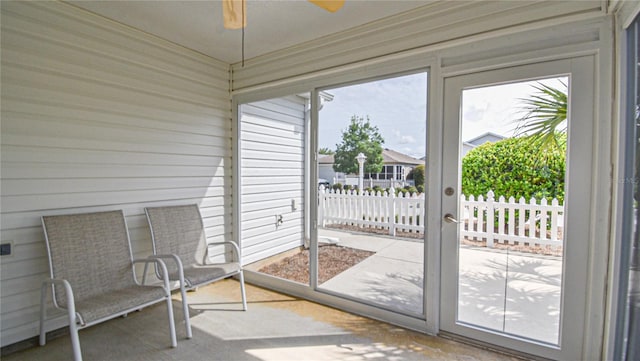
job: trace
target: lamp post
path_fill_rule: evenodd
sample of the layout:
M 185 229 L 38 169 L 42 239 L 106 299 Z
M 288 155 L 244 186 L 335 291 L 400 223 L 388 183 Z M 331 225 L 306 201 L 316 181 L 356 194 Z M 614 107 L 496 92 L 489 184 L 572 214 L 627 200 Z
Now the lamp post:
M 356 157 L 356 159 L 359 165 L 359 173 L 358 188 L 358 192 L 361 193 L 363 189 L 363 174 L 364 168 L 363 168 L 366 157 L 361 151 Z

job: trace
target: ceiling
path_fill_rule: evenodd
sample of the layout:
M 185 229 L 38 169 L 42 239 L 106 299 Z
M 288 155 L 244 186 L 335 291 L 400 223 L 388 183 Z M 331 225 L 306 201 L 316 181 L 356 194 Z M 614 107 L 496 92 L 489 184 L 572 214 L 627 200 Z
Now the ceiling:
M 247 0 L 247 19 L 248 25 L 245 31 L 245 60 L 361 25 L 432 3 L 434 0 L 347 0 L 343 8 L 335 13 L 330 13 L 304 0 Z M 222 5 L 220 0 L 178 1 L 93 1 L 68 1 L 72 4 L 92 12 L 184 46 L 228 63 L 236 63 L 242 60 L 242 30 L 226 30 L 222 23 Z

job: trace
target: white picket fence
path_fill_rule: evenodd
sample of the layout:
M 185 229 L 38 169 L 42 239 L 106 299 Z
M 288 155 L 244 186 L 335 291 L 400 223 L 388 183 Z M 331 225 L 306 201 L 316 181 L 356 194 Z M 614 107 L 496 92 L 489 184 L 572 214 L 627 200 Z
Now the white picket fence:
M 479 240 L 485 240 L 489 248 L 496 242 L 511 244 L 547 245 L 558 246 L 562 245 L 564 220 L 564 208 L 555 197 L 549 205 L 545 197 L 538 202 L 535 198 L 531 198 L 528 203 L 523 196 L 517 202 L 512 196 L 506 201 L 504 195 L 495 200 L 494 193 L 489 191 L 486 198 L 481 195 L 476 199 L 472 194 L 467 200 L 465 194 L 461 196 L 460 204 L 463 215 L 460 224 L 460 234 L 468 239 Z
M 495 200 L 493 192 L 489 192 L 486 197 L 481 195 L 477 197 L 462 195 L 460 201 L 461 214 L 460 227 L 460 235 L 466 239 L 486 241 L 487 247 L 493 247 L 494 243 L 561 246 L 563 237 L 563 206 L 554 198 L 550 205 L 545 198 L 538 202 L 534 197 L 527 202 L 523 197 L 516 201 L 512 196 L 507 200 L 502 196 Z M 388 234 L 395 236 L 397 231 L 420 233 L 424 233 L 425 207 L 424 194 L 404 194 L 400 193 L 396 196 L 394 191 L 374 194 L 366 192 L 359 194 L 354 191 L 335 191 L 322 189 L 319 194 L 319 207 L 318 211 L 319 225 L 323 227 L 333 224 L 355 226 L 365 229 L 388 230 Z
M 353 190 L 343 191 L 326 190 L 322 189 L 319 195 L 319 210 L 318 214 L 319 224 L 323 227 L 332 224 L 349 225 L 372 229 L 388 229 L 389 235 L 395 235 L 397 231 L 424 233 L 424 218 L 425 214 L 424 203 L 424 194 L 399 193 L 396 197 L 395 191 L 371 193 L 365 191 L 360 194 Z

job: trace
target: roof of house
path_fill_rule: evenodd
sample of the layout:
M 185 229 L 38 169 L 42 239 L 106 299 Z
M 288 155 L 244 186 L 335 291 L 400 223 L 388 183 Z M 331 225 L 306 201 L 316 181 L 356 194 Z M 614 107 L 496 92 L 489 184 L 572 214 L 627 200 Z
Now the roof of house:
M 487 132 L 485 133 L 480 135 L 474 138 L 468 140 L 464 142 L 475 146 L 480 145 L 486 142 L 493 142 L 504 139 L 506 137 L 499 134 L 491 132 Z
M 424 161 L 396 151 L 391 149 L 385 148 L 382 153 L 383 159 L 383 164 L 410 164 L 415 165 L 424 164 Z M 318 158 L 318 164 L 334 164 L 334 155 L 324 155 Z

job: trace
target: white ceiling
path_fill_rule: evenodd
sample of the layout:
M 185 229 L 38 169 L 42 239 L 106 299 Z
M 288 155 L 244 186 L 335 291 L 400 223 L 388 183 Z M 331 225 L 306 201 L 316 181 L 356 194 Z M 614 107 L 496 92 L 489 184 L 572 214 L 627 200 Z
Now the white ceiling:
M 434 0 L 347 0 L 343 8 L 335 13 L 330 13 L 304 0 L 247 0 L 247 19 L 248 25 L 245 31 L 245 59 L 251 58 L 374 21 L 432 3 Z M 220 0 L 180 1 L 68 1 L 74 5 L 205 54 L 228 63 L 235 63 L 242 60 L 241 46 L 242 34 L 241 30 L 225 30 L 222 23 L 222 5 Z

